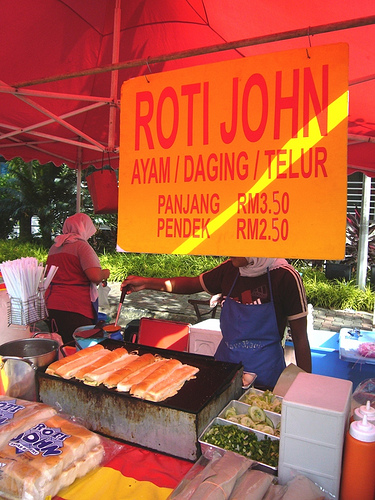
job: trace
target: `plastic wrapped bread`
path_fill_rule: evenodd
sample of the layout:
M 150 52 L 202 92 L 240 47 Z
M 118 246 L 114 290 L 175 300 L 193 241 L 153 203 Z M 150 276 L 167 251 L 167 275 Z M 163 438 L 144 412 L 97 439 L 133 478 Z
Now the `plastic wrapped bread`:
M 325 500 L 325 494 L 322 489 L 311 480 L 305 476 L 301 475 L 297 475 L 287 483 L 287 489 L 283 497 L 282 496 L 283 500 Z
M 28 401 L 3 395 L 0 395 L 0 450 L 8 443 L 11 438 L 16 436 L 25 430 L 35 425 L 48 419 L 57 413 L 56 410 L 42 403 Z
M 230 496 L 230 500 L 263 500 L 273 480 L 273 476 L 265 472 L 258 470 L 250 469 L 243 474 L 236 483 Z
M 223 456 L 217 455 L 210 461 L 205 468 L 198 473 L 196 477 L 189 482 L 179 491 L 171 495 L 171 499 L 176 500 L 202 500 L 203 498 L 208 500 L 227 500 L 236 482 L 245 472 L 249 467 L 252 462 L 246 458 L 231 452 L 226 452 Z
M 271 484 L 268 489 L 266 494 L 263 498 L 262 500 L 282 500 L 286 491 L 287 487 L 282 485 L 276 484 Z
M 62 488 L 68 486 L 77 478 L 82 476 L 101 463 L 104 456 L 104 449 L 99 436 L 83 427 L 56 415 L 47 420 L 27 429 L 11 440 L 0 452 L 0 497 L 24 500 L 44 500 L 48 495 L 53 496 Z

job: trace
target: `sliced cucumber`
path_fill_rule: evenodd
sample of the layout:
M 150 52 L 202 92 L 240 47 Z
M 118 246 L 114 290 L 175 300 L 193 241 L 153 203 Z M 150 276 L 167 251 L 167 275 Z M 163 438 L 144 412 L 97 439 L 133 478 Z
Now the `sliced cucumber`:
M 249 412 L 250 417 L 254 422 L 258 423 L 260 422 L 264 422 L 266 417 L 264 412 L 262 409 L 255 405 L 254 405 L 250 407 Z
M 254 424 L 254 423 L 250 417 L 248 416 L 244 416 L 240 419 L 239 423 L 242 425 L 252 428 Z
M 256 428 L 262 432 L 273 435 L 274 433 L 274 429 L 271 427 L 267 425 L 260 425 L 258 424 Z
M 266 425 L 270 426 L 273 430 L 274 428 L 274 424 L 270 418 L 266 415 L 265 417 L 265 421 Z

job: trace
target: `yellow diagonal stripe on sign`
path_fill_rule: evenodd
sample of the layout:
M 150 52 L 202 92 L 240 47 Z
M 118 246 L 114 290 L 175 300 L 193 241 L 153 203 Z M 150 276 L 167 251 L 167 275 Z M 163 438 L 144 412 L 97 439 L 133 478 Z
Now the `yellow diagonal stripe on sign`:
M 345 92 L 328 106 L 328 122 L 327 124 L 328 134 L 334 130 L 347 116 L 348 94 Z M 237 200 L 214 219 L 207 224 L 207 234 L 213 234 L 227 222 L 237 213 Z M 259 193 L 276 180 L 276 158 L 271 163 L 271 175 L 269 175 L 269 169 L 267 169 L 260 179 L 247 191 L 247 195 L 253 195 Z M 317 118 L 313 117 L 309 123 L 310 136 L 303 139 L 303 145 L 305 149 L 309 149 L 316 145 L 322 138 L 318 125 Z M 188 254 L 208 238 L 207 236 L 199 238 L 198 242 L 196 236 L 192 236 L 173 251 L 172 254 Z M 296 162 L 301 158 L 301 140 L 297 138 L 291 139 L 280 149 L 292 149 L 297 146 L 300 151 L 296 153 Z M 277 172 L 282 173 L 289 168 L 286 164 L 283 168 L 280 165 Z M 298 136 L 302 134 L 303 130 L 298 131 Z

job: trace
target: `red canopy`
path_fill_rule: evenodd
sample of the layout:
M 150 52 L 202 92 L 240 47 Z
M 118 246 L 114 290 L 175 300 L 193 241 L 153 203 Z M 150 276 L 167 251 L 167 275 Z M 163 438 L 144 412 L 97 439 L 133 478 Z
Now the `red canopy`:
M 26 161 L 37 159 L 42 163 L 53 161 L 57 166 L 64 162 L 73 167 L 101 166 L 103 161 L 117 168 L 119 143 L 119 97 L 122 82 L 135 76 L 214 61 L 298 48 L 341 42 L 348 42 L 350 54 L 349 78 L 350 92 L 348 138 L 348 173 L 358 170 L 375 177 L 375 57 L 373 46 L 375 35 L 375 6 L 373 0 L 363 0 L 355 3 L 339 0 L 302 2 L 295 0 L 254 2 L 243 0 L 2 0 L 0 66 L 0 152 L 7 160 L 19 155 Z

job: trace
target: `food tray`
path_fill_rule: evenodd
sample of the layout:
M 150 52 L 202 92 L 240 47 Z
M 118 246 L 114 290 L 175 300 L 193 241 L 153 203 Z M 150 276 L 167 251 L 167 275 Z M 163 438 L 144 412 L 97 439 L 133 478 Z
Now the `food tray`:
M 268 438 L 275 442 L 280 440 L 274 436 L 267 435 L 261 432 L 256 431 L 244 426 L 216 417 L 205 429 L 200 436 L 198 440 L 201 447 L 202 454 L 206 457 L 210 458 L 215 450 L 221 453 L 225 453 L 227 450 L 224 448 L 209 443 L 204 440 L 205 435 L 213 426 L 218 425 L 227 426 L 232 425 L 247 433 L 255 434 L 258 440 L 259 441 Z M 257 461 L 258 466 L 257 468 L 277 476 L 277 468 L 261 462 Z M 229 450 L 230 451 L 236 452 L 232 450 Z M 242 456 L 244 455 L 237 453 Z
M 246 391 L 245 391 L 239 399 L 240 402 L 247 404 L 246 401 L 246 399 L 247 395 L 252 394 L 256 394 L 261 396 L 263 395 L 265 391 L 264 391 L 251 387 Z M 274 395 L 274 397 L 282 403 L 283 402 L 283 398 L 280 396 Z M 275 415 L 281 415 L 278 413 L 267 410 L 269 414 L 270 413 L 271 413 Z
M 242 402 L 237 400 L 233 400 L 219 413 L 218 417 L 229 422 L 234 423 L 225 417 L 227 410 L 233 407 L 235 409 L 237 414 L 248 414 L 251 405 Z M 272 421 L 274 428 L 281 425 L 281 415 L 274 412 L 266 411 L 268 410 L 263 410 L 266 416 Z M 256 429 L 251 429 L 266 435 L 275 437 L 276 439 L 280 439 L 279 436 L 275 436 L 272 434 Z M 243 426 L 247 428 L 251 428 L 245 425 Z

